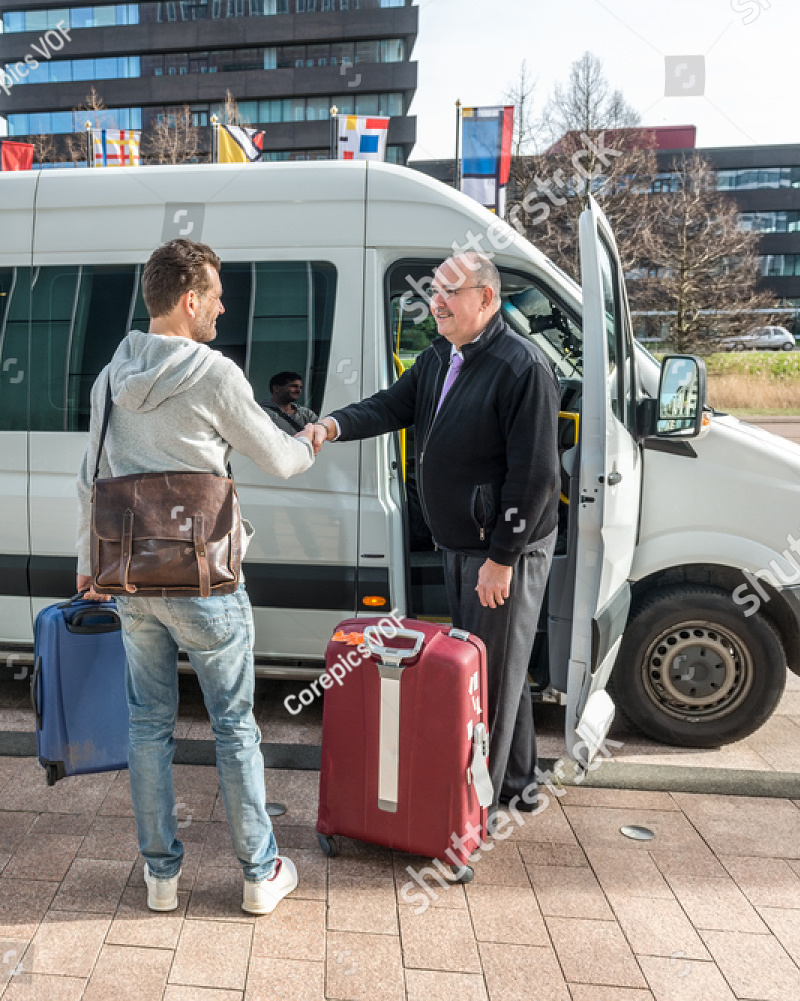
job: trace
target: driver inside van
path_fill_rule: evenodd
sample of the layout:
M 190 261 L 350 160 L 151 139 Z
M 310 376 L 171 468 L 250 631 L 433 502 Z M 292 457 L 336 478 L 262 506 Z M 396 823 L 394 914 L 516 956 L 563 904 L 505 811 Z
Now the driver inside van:
M 430 308 L 440 336 L 390 388 L 334 412 L 314 425 L 315 442 L 360 440 L 415 425 L 417 480 L 423 511 L 438 549 L 442 550 L 449 608 L 454 626 L 475 633 L 486 645 L 489 692 L 490 769 L 494 790 L 494 812 L 500 803 L 533 811 L 538 800 L 535 732 L 527 672 L 556 539 L 560 474 L 557 444 L 559 388 L 546 357 L 536 345 L 513 331 L 501 316 L 501 279 L 489 257 L 472 251 L 452 257 L 437 267 L 431 287 Z

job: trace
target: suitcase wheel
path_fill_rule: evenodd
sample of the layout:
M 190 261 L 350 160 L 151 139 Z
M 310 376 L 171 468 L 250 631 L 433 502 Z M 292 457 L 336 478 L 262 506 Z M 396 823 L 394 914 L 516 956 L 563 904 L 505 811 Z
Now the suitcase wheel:
M 56 764 L 48 764 L 46 767 L 46 782 L 48 786 L 54 786 L 58 778 L 58 770 Z
M 335 857 L 338 853 L 338 848 L 333 837 L 318 833 L 317 835 L 319 846 L 324 854 L 329 857 Z
M 474 869 L 470 866 L 460 867 L 456 866 L 452 866 L 452 871 L 456 874 L 460 874 L 455 881 L 456 883 L 467 884 L 473 881 L 474 877 Z

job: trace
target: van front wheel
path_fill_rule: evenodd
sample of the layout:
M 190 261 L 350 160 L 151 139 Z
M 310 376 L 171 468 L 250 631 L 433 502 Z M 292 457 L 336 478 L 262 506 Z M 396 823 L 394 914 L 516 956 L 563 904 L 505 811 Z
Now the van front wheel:
M 674 745 L 703 748 L 720 746 L 744 738 L 759 728 L 771 715 L 782 695 L 786 679 L 786 658 L 780 639 L 771 624 L 758 613 L 746 617 L 727 592 L 713 587 L 690 585 L 665 589 L 644 597 L 635 608 L 628 623 L 610 682 L 615 702 L 624 716 L 645 734 L 658 741 Z

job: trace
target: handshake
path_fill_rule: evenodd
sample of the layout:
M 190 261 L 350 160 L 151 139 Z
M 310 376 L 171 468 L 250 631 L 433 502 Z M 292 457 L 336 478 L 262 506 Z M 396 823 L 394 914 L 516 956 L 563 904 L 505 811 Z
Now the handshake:
M 324 442 L 334 440 L 338 433 L 336 425 L 332 418 L 324 418 L 323 420 L 312 424 L 306 424 L 304 430 L 293 436 L 297 438 L 304 438 L 310 441 L 315 456 L 319 453 Z

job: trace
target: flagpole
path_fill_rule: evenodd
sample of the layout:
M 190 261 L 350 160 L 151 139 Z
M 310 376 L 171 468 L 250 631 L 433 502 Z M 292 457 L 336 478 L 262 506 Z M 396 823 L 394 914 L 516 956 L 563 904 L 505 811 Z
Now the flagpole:
M 218 135 L 217 131 L 218 127 L 218 116 L 215 114 L 210 117 L 211 129 L 211 163 L 215 163 L 218 162 Z
M 456 109 L 456 138 L 455 151 L 454 174 L 454 183 L 453 185 L 456 190 L 460 190 L 460 159 L 461 155 L 460 151 L 461 129 L 461 103 L 459 98 L 455 101 Z
M 334 104 L 330 109 L 331 122 L 330 137 L 330 159 L 338 159 L 338 153 L 338 107 Z
M 92 128 L 91 121 L 87 120 L 85 123 L 86 137 L 87 167 L 94 167 L 93 146 L 91 128 Z

